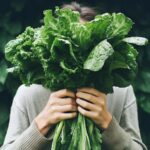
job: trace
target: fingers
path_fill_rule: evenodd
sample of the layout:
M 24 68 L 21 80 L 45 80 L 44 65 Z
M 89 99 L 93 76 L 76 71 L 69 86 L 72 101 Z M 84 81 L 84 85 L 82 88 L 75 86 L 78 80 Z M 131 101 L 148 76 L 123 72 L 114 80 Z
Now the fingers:
M 62 105 L 60 106 L 67 105 L 76 105 L 76 103 L 75 99 L 71 98 L 53 98 L 52 100 L 50 99 L 48 103 L 51 105 Z
M 60 113 L 59 116 L 59 120 L 63 120 L 75 118 L 77 115 L 77 113 L 75 112 L 71 113 Z
M 84 116 L 91 118 L 91 119 L 94 118 L 94 114 L 95 116 L 94 112 L 88 111 L 79 106 L 78 109 L 79 112 Z
M 77 99 L 76 101 L 78 105 L 84 108 L 85 109 L 94 111 L 95 109 L 95 105 L 86 101 L 85 101 L 81 99 Z
M 79 98 L 84 99 L 92 103 L 96 103 L 97 101 L 97 97 L 87 93 L 81 92 L 77 92 L 76 96 Z
M 76 91 L 88 93 L 98 97 L 99 96 L 103 96 L 104 98 L 105 94 L 93 88 L 89 88 L 91 87 L 87 88 L 89 87 L 84 87 L 79 89 Z
M 74 93 L 71 91 L 67 89 L 64 89 L 51 93 L 51 97 L 63 98 L 64 97 L 70 97 L 75 98 L 75 93 Z
M 55 106 L 53 109 L 53 111 L 58 112 L 64 113 L 65 112 L 73 112 L 77 111 L 77 106 L 73 105 L 65 105 L 63 106 Z

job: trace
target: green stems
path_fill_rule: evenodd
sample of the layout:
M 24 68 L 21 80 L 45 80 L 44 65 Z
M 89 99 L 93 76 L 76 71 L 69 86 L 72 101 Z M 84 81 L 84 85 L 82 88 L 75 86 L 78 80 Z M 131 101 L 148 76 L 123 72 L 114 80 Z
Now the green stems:
M 62 131 L 62 129 L 64 125 L 64 121 L 61 121 L 57 126 L 55 130 L 54 139 L 53 137 L 52 149 L 50 150 L 56 150 L 57 149 L 57 145 L 60 135 Z
M 79 113 L 77 118 L 71 120 L 61 121 L 57 126 L 55 130 L 55 133 L 52 145 L 52 150 L 101 150 L 101 143 L 102 143 L 100 130 L 99 129 L 94 123 L 93 121 L 85 117 L 81 114 Z

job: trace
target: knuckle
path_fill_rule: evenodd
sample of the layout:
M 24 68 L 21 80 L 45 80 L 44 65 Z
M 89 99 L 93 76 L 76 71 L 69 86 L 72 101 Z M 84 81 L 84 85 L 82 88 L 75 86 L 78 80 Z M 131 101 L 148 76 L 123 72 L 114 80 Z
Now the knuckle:
M 102 99 L 100 102 L 101 106 L 104 106 L 105 104 L 105 103 Z
M 98 108 L 98 114 L 100 115 L 102 111 L 102 109 L 100 108 Z
M 53 100 L 49 100 L 49 105 L 54 105 L 55 103 L 55 101 Z
M 51 111 L 54 112 L 56 111 L 56 108 L 55 107 L 51 107 Z
M 70 110 L 74 109 L 73 105 L 69 105 L 68 108 L 69 106 L 69 110 Z
M 53 100 L 51 97 L 50 97 L 48 101 L 49 104 L 51 104 Z
M 54 118 L 52 122 L 53 124 L 54 122 L 54 124 L 58 122 L 57 118 Z
M 52 105 L 52 101 L 49 99 L 46 105 L 47 106 L 51 106 Z
M 54 114 L 53 117 L 50 118 L 50 122 L 53 124 L 57 123 L 58 122 L 56 114 Z
M 92 100 L 93 98 L 92 94 L 91 96 L 90 94 L 88 97 L 89 100 Z
M 68 93 L 68 89 L 64 89 L 63 93 L 64 91 L 64 94 L 66 94 Z
M 45 105 L 45 109 L 48 110 L 53 106 L 52 102 L 49 102 Z
M 95 113 L 94 116 L 95 119 L 99 118 L 99 113 Z
M 51 92 L 50 98 L 56 97 L 54 96 L 56 95 L 54 91 L 52 94 Z
M 68 104 L 73 104 L 73 100 L 70 98 L 68 98 Z
M 56 115 L 55 118 L 56 121 L 59 121 L 61 119 L 60 115 Z

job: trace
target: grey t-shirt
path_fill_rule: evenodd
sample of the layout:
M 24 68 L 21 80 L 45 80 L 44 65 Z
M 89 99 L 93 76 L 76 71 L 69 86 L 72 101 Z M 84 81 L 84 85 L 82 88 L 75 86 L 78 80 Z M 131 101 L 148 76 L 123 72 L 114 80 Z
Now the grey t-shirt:
M 26 85 L 21 85 L 17 91 L 16 95 L 15 95 L 11 109 L 9 125 L 5 139 L 4 144 L 1 148 L 1 150 L 50 150 L 53 137 L 53 132 L 49 132 L 51 133 L 45 138 L 38 130 L 34 119 L 42 110 L 45 106 L 49 99 L 51 91 L 45 88 L 41 85 L 34 84 L 29 87 L 24 86 Z M 122 88 L 114 87 L 114 92 L 107 95 L 107 103 L 108 111 L 112 114 L 113 118 L 109 126 L 102 134 L 103 144 L 102 149 L 105 150 L 147 150 L 146 146 L 142 142 L 138 123 L 137 108 L 136 99 L 131 85 L 130 87 Z

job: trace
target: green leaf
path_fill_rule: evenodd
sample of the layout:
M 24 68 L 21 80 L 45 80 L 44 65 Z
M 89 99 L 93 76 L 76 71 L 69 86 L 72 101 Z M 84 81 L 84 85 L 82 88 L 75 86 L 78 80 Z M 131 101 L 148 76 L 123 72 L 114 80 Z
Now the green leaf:
M 123 62 L 116 60 L 117 61 L 113 61 L 110 66 L 110 71 L 121 68 L 126 69 L 130 69 L 130 68 L 127 63 L 126 65 L 126 62 Z
M 93 71 L 99 71 L 103 66 L 108 57 L 112 55 L 114 51 L 110 43 L 106 40 L 105 40 L 101 42 L 90 52 L 90 53 L 87 59 L 84 63 L 84 69 L 87 69 Z
M 64 21 L 64 17 L 69 23 L 69 24 L 75 22 L 79 22 L 80 16 L 79 12 L 77 11 L 72 11 L 71 9 L 67 8 L 61 9 L 58 7 L 56 7 L 55 12 L 56 15 L 59 20 L 60 25 L 62 23 L 63 23 L 62 21 Z M 66 23 L 65 21 L 64 24 L 65 23 Z
M 123 41 L 128 43 L 133 44 L 140 46 L 147 45 L 148 43 L 148 39 L 141 37 L 126 37 L 128 38 L 124 38 Z
M 72 34 L 72 38 L 75 43 L 79 46 L 81 46 L 79 47 L 83 50 L 82 51 L 85 49 L 88 49 L 90 47 L 91 43 L 91 33 L 90 31 L 84 24 L 80 23 L 72 23 L 70 29 L 71 27 Z
M 107 38 L 121 37 L 127 35 L 131 29 L 133 24 L 132 20 L 124 15 L 125 14 L 119 13 L 113 13 L 112 15 L 112 19 L 111 23 L 108 27 L 106 33 Z
M 18 39 L 12 40 L 7 43 L 5 47 L 5 57 L 8 61 L 12 61 L 14 59 L 14 55 L 15 55 L 17 51 L 16 48 L 18 45 L 22 43 L 23 39 L 19 38 Z
M 90 31 L 92 35 L 91 35 L 94 40 L 93 42 L 95 42 L 95 40 L 98 41 L 106 38 L 106 31 L 111 22 L 112 18 L 112 16 L 110 14 L 106 13 L 105 13 L 101 15 L 97 15 L 94 20 L 93 20 L 89 22 L 85 23 L 85 27 L 86 25 L 89 31 Z
M 113 76 L 114 86 L 121 87 L 125 87 L 131 84 L 131 82 L 127 79 L 122 76 L 122 74 L 114 73 Z M 122 71 L 122 73 L 123 73 L 123 72 Z
M 56 21 L 56 19 L 54 18 L 52 14 L 52 10 L 45 10 L 44 13 L 44 25 L 50 28 L 50 29 L 57 30 Z
M 31 57 L 31 55 L 30 48 L 29 48 L 32 44 L 32 42 L 34 34 L 34 29 L 30 27 L 27 27 L 26 30 L 15 39 L 8 42 L 5 47 L 5 56 L 7 60 L 12 62 L 13 63 L 18 60 L 17 59 L 15 56 L 17 56 L 18 53 L 20 56 L 25 58 L 26 57 Z
M 68 67 L 63 60 L 62 62 L 61 60 L 60 64 L 61 68 L 68 72 L 68 73 L 72 73 L 75 74 L 77 70 L 77 68 L 73 69 L 72 68 L 68 68 Z
M 54 40 L 50 50 L 51 54 L 53 59 L 58 61 L 64 59 L 66 55 L 71 56 L 71 58 L 72 58 L 76 61 L 77 59 L 73 51 L 72 44 L 69 40 L 60 38 L 58 37 L 56 37 L 55 40 Z
M 115 49 L 114 57 L 110 66 L 111 67 L 113 67 L 109 69 L 113 72 L 112 73 L 114 84 L 115 85 L 121 87 L 127 86 L 132 83 L 135 78 L 137 74 L 137 65 L 136 60 L 137 54 L 138 54 L 136 50 L 132 45 L 125 43 L 120 43 Z M 117 64 L 116 62 L 117 60 Z
M 128 66 L 129 64 L 129 67 L 133 69 L 134 70 L 135 70 L 137 66 L 136 59 L 136 58 L 138 54 L 137 50 L 130 44 L 124 43 L 120 43 L 119 45 L 115 47 L 115 51 L 116 49 L 119 54 L 120 56 L 121 57 L 117 56 L 119 58 L 115 58 L 119 60 L 121 59 L 125 59 L 122 61 L 125 61 Z M 116 52 L 115 54 L 117 54 Z
M 111 60 L 110 67 L 109 71 L 111 72 L 116 69 L 122 69 L 120 68 L 125 69 L 130 69 L 129 65 L 126 63 L 126 57 L 125 59 L 123 55 L 118 52 L 120 51 L 115 51 L 113 55 Z
M 5 61 L 3 59 L 0 63 L 0 84 L 4 84 L 6 80 L 8 72 L 7 71 L 7 65 Z
M 71 24 L 79 22 L 80 16 L 79 12 L 75 11 L 71 11 L 73 10 L 67 8 L 61 9 L 60 10 L 57 6 L 55 12 L 55 13 L 57 17 L 56 16 L 57 22 L 57 26 L 58 28 L 57 33 L 58 31 L 61 35 L 68 36 L 70 35 L 72 31 L 71 30 Z

